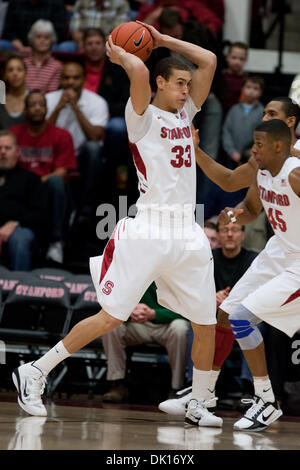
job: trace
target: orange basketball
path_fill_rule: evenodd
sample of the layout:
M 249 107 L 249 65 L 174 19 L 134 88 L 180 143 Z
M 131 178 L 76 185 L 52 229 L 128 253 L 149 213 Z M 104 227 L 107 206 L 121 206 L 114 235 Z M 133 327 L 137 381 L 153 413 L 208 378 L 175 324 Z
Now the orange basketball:
M 141 60 L 145 62 L 151 54 L 153 47 L 153 40 L 150 32 L 148 28 L 136 22 L 130 22 L 122 23 L 111 32 L 112 39 L 114 44 L 123 48 L 128 52 L 138 56 Z

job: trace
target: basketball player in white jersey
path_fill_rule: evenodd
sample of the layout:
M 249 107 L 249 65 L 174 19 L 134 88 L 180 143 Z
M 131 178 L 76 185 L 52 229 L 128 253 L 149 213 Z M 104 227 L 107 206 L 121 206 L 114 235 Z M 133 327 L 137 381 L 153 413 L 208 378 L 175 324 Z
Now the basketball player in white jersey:
M 19 393 L 18 400 L 20 406 L 30 414 L 43 416 L 47 413 L 41 398 L 47 374 L 60 362 L 96 338 L 119 326 L 122 322 L 127 320 L 147 288 L 154 280 L 157 284 L 158 302 L 186 317 L 192 322 L 195 338 L 193 347 L 194 373 L 192 396 L 186 415 L 186 422 L 195 425 L 220 427 L 223 420 L 209 412 L 206 405 L 211 395 L 209 391 L 213 356 L 216 318 L 216 304 L 213 274 L 213 260 L 209 243 L 202 229 L 195 223 L 194 216 L 196 184 L 195 158 L 191 127 L 191 121 L 205 100 L 209 92 L 216 66 L 216 58 L 214 54 L 198 46 L 161 34 L 149 25 L 156 47 L 163 46 L 181 54 L 197 66 L 193 76 L 185 63 L 169 57 L 158 65 L 156 76 L 157 91 L 152 103 L 148 69 L 139 58 L 114 45 L 110 36 L 106 46 L 110 60 L 124 68 L 130 78 L 130 95 L 125 114 L 129 138 L 138 175 L 140 196 L 137 202 L 138 213 L 134 219 L 125 218 L 118 223 L 103 255 L 90 259 L 91 274 L 102 310 L 97 314 L 78 323 L 63 340 L 34 363 L 21 366 L 13 372 L 13 380 Z
M 218 310 L 215 345 L 215 352 L 212 375 L 211 390 L 214 390 L 222 366 L 232 349 L 234 338 L 229 322 L 228 317 L 248 294 L 260 286 L 262 282 L 281 272 L 282 261 L 285 255 L 276 237 L 273 236 L 251 266 L 237 284 L 236 288 L 232 289 L 229 295 L 221 305 Z M 235 191 L 251 185 L 257 174 L 258 168 L 254 157 L 250 158 L 248 162 L 232 170 L 226 168 L 212 159 L 199 148 L 199 140 L 195 132 L 194 136 L 197 162 L 206 175 L 216 184 L 226 191 Z M 282 120 L 289 127 L 291 136 L 291 147 L 290 151 L 292 155 L 299 157 L 295 148 L 297 141 L 295 131 L 300 119 L 300 107 L 288 97 L 279 97 L 273 99 L 265 106 L 263 123 L 275 118 Z M 191 397 L 191 389 L 188 388 L 178 393 L 179 398 L 167 400 L 159 404 L 159 409 L 169 414 L 184 415 L 187 404 Z
M 257 326 L 263 320 L 292 337 L 300 327 L 300 243 L 299 234 L 300 224 L 298 215 L 300 210 L 300 160 L 290 156 L 291 137 L 288 127 L 281 120 L 275 119 L 258 125 L 254 133 L 254 142 L 252 154 L 258 166 L 257 181 L 252 183 L 244 200 L 235 208 L 226 208 L 220 213 L 219 222 L 227 224 L 234 217 L 239 224 L 247 224 L 254 220 L 260 213 L 263 207 L 274 230 L 275 237 L 284 255 L 280 262 L 280 273 L 264 253 L 265 249 L 254 261 L 244 276 L 252 277 L 256 275 L 260 277 L 260 283 L 244 296 L 242 300 L 229 315 L 229 321 L 235 337 L 244 353 L 253 377 L 255 393 L 251 406 L 242 419 L 235 423 L 234 428 L 238 430 L 255 431 L 263 430 L 282 415 L 274 396 L 268 375 L 264 350 L 263 338 Z M 261 263 L 267 263 L 268 275 L 261 276 L 259 270 Z M 232 293 L 239 292 L 239 284 L 245 285 L 242 279 L 233 288 Z

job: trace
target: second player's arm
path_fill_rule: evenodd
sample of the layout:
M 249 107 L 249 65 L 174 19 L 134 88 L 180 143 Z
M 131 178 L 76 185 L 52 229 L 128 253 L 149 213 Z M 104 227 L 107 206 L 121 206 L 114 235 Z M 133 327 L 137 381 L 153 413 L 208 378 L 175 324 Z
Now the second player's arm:
M 227 224 L 230 223 L 232 215 L 228 215 L 228 211 L 232 211 L 237 223 L 243 225 L 249 224 L 256 219 L 259 215 L 262 209 L 262 205 L 259 193 L 259 189 L 255 180 L 252 184 L 248 190 L 245 199 L 234 208 L 226 208 L 222 210 L 219 216 L 219 223 L 223 223 Z
M 214 160 L 210 157 L 202 150 L 197 146 L 195 146 L 196 161 L 198 165 L 209 179 L 219 186 L 225 191 L 229 192 L 233 192 L 250 186 L 256 177 L 257 169 L 254 159 L 251 157 L 248 162 L 239 166 L 232 171 Z

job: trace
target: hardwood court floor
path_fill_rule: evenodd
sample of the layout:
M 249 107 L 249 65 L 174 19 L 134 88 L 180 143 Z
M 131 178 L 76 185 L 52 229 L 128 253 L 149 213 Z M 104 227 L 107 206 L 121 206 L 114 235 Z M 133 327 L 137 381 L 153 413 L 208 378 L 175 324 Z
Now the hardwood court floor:
M 129 407 L 108 405 L 104 407 L 66 406 L 56 405 L 52 401 L 48 406 L 48 418 L 31 417 L 20 410 L 16 402 L 2 401 L 0 395 L 0 450 L 171 450 L 300 450 L 300 418 L 282 418 L 267 430 L 259 433 L 249 433 L 233 431 L 233 423 L 240 415 L 236 413 L 229 418 L 230 412 L 224 419 L 224 425 L 222 429 L 206 428 L 185 428 L 181 417 L 173 417 L 160 412 L 154 407 Z

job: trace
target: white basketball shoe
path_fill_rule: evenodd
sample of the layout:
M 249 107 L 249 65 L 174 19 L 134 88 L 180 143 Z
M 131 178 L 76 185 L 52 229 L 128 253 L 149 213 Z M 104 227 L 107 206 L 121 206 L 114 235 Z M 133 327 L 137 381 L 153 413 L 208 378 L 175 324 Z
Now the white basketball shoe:
M 260 397 L 255 395 L 253 399 L 245 399 L 241 401 L 247 403 L 252 403 L 252 406 L 248 409 L 243 417 L 233 425 L 235 430 L 244 431 L 260 431 L 266 429 L 269 425 L 282 416 L 282 411 L 279 407 L 278 402 L 266 402 Z
M 187 410 L 188 404 L 192 397 L 192 386 L 177 392 L 176 394 L 179 398 L 165 400 L 158 405 L 158 408 L 162 411 L 169 414 L 180 416 L 184 416 Z M 210 397 L 207 401 L 207 407 L 210 412 L 215 411 L 217 398 L 215 396 L 215 391 L 210 391 Z
M 31 363 L 26 363 L 15 369 L 12 374 L 13 381 L 18 393 L 18 402 L 20 407 L 29 414 L 35 416 L 47 416 L 47 411 L 42 401 L 41 396 L 43 394 L 46 382 L 46 378 L 40 370 Z
M 207 402 L 194 399 L 190 399 L 185 417 L 185 423 L 191 425 L 199 426 L 204 427 L 222 427 L 223 422 L 222 418 L 216 416 L 207 409 L 206 404 Z

